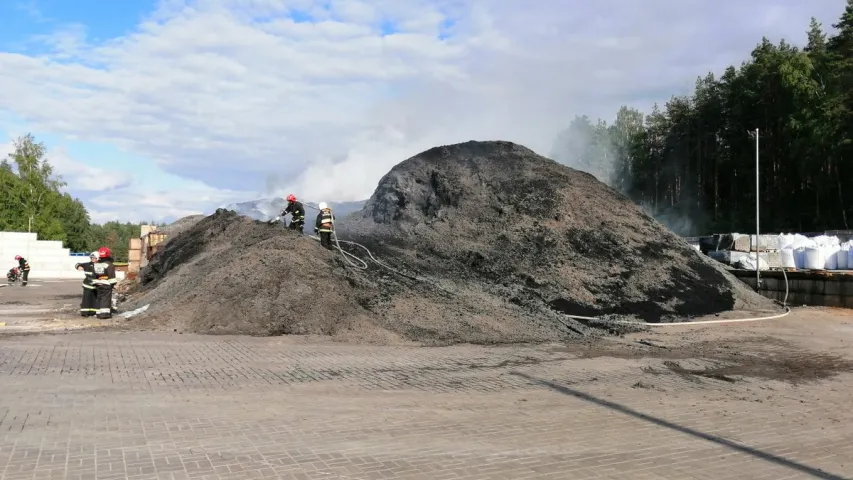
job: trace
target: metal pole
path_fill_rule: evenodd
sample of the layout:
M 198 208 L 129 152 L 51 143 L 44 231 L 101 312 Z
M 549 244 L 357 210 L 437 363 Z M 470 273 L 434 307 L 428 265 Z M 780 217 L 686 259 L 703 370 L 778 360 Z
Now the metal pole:
M 759 129 L 755 128 L 755 166 L 756 206 L 755 204 L 756 210 L 756 290 L 760 292 L 760 260 L 759 237 L 760 225 L 759 221 L 760 207 L 759 176 Z

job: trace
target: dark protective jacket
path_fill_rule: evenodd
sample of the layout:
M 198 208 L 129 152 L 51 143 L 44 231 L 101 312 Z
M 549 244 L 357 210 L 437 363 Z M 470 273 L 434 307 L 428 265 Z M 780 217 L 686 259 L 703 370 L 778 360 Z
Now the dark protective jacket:
M 82 266 L 85 277 L 83 281 L 83 288 L 91 289 L 95 289 L 95 286 L 93 285 L 94 263 L 93 261 L 88 262 L 75 264 L 75 269 Z
M 290 202 L 281 213 L 282 217 L 288 214 L 292 214 L 292 222 L 305 223 L 305 210 L 303 204 L 298 201 Z
M 19 268 L 23 271 L 29 271 L 30 267 L 26 259 L 25 258 L 21 258 L 20 260 L 19 258 Z
M 94 286 L 114 286 L 117 282 L 115 271 L 112 258 L 108 257 L 100 259 L 98 262 L 93 263 L 92 284 Z
M 334 229 L 334 216 L 330 209 L 326 208 L 328 209 L 321 210 L 319 214 L 317 215 L 315 225 L 315 232 L 322 233 L 331 233 Z

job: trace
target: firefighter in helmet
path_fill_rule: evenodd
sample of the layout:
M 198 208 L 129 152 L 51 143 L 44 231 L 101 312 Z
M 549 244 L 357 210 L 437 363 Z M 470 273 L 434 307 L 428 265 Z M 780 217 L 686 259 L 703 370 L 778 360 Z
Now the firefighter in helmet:
M 325 202 L 320 202 L 317 206 L 321 209 L 316 218 L 314 232 L 320 236 L 321 245 L 326 248 L 332 250 L 332 242 L 331 238 L 334 230 L 334 216 L 331 210 Z
M 83 293 L 81 301 L 80 316 L 93 316 L 98 313 L 97 294 L 97 286 L 93 284 L 93 278 L 95 265 L 99 260 L 99 256 L 98 252 L 92 252 L 89 256 L 90 262 L 79 263 L 75 265 L 76 269 L 83 272 L 85 276 L 82 285 L 83 289 Z
M 116 273 L 111 251 L 108 247 L 102 247 L 97 251 L 98 259 L 93 265 L 92 283 L 95 287 L 97 292 L 97 311 L 96 316 L 100 319 L 108 319 L 112 317 L 112 295 L 114 287 L 117 282 Z
M 18 261 L 19 267 L 18 265 L 18 270 L 22 280 L 22 286 L 26 286 L 28 282 L 28 278 L 30 271 L 30 266 L 27 260 L 20 255 L 16 255 L 14 260 Z
M 287 200 L 287 204 L 278 217 L 273 220 L 278 221 L 289 213 L 291 216 L 291 221 L 288 227 L 292 230 L 296 230 L 302 233 L 305 222 L 305 210 L 303 204 L 296 199 L 295 195 L 289 194 L 286 199 Z

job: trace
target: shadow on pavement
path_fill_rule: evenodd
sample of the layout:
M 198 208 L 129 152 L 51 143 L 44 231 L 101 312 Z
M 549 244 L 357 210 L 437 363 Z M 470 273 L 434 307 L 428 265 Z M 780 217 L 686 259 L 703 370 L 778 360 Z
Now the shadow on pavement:
M 729 448 L 736 451 L 819 478 L 829 480 L 852 480 L 848 478 L 839 476 L 768 453 L 726 439 L 721 437 L 702 432 L 670 422 L 666 420 L 642 413 L 617 403 L 611 402 L 577 390 L 519 372 L 510 373 L 537 384 L 547 387 L 552 390 L 596 405 L 616 411 L 624 414 L 662 427 L 667 428 Z

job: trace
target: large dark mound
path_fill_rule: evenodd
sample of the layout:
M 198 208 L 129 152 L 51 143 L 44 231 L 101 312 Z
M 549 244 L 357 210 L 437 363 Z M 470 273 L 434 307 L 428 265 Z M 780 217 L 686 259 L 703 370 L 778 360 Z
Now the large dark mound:
M 572 315 L 631 314 L 650 321 L 666 320 L 670 316 L 696 316 L 731 310 L 773 310 L 773 303 L 755 293 L 713 261 L 691 248 L 685 241 L 643 212 L 637 205 L 588 174 L 567 167 L 510 142 L 471 142 L 433 148 L 400 163 L 384 176 L 364 209 L 339 224 L 340 236 L 349 235 L 409 269 L 460 285 L 480 285 L 485 291 L 525 306 L 547 305 L 557 311 Z

